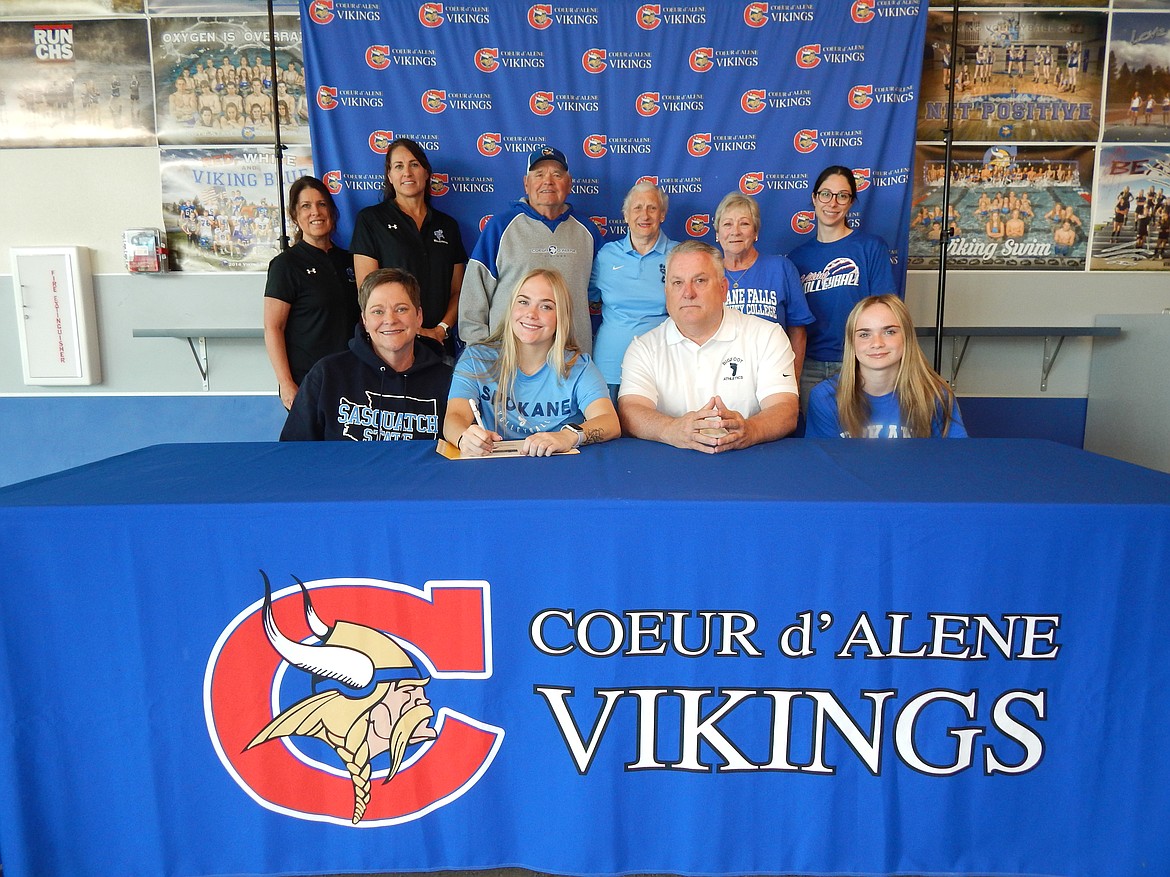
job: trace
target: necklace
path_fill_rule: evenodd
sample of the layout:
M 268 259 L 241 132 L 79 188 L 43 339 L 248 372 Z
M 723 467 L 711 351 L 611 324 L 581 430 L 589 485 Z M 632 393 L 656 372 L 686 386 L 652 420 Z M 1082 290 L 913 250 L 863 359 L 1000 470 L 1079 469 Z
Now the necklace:
M 754 262 L 746 268 L 741 270 L 737 276 L 729 269 L 725 269 L 725 273 L 733 280 L 732 289 L 739 289 L 742 281 L 746 274 L 757 264 Z

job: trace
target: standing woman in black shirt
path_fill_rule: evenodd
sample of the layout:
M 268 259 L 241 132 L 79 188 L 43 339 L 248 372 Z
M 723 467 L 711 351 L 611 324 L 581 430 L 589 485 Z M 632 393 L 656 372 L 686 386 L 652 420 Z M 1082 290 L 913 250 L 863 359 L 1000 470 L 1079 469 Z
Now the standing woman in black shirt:
M 339 212 L 323 181 L 307 175 L 294 182 L 289 191 L 289 215 L 295 227 L 294 246 L 274 257 L 269 264 L 265 293 L 263 318 L 265 345 L 278 383 L 281 402 L 287 409 L 291 407 L 301 380 L 318 360 L 327 355 L 345 350 L 359 317 L 353 262 L 350 252 L 334 244 L 331 238 Z
M 358 285 L 370 271 L 380 268 L 401 268 L 418 279 L 422 292 L 423 327 L 418 334 L 432 338 L 442 344 L 449 355 L 454 355 L 453 341 L 449 336 L 457 318 L 459 297 L 467 256 L 456 219 L 430 206 L 431 164 L 425 152 L 417 142 L 407 138 L 398 138 L 391 143 L 386 154 L 383 202 L 360 210 L 357 216 L 351 243 Z

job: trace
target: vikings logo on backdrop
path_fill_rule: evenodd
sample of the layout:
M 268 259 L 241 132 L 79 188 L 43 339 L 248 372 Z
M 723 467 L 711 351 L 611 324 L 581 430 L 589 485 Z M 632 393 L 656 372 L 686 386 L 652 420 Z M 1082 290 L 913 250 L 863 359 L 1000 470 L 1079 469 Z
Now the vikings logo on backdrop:
M 437 89 L 429 89 L 423 93 L 421 101 L 423 109 L 430 114 L 438 114 L 443 112 L 446 108 L 446 91 Z
M 701 157 L 706 155 L 710 152 L 712 148 L 711 144 L 712 136 L 710 132 L 692 134 L 688 141 L 687 149 L 689 154 L 695 157 Z
M 799 211 L 793 214 L 791 221 L 791 227 L 797 234 L 806 234 L 812 231 L 815 226 L 815 214 L 811 211 Z
M 443 3 L 428 2 L 419 7 L 419 20 L 422 25 L 429 28 L 435 28 L 440 26 L 444 23 L 443 14 Z
M 322 175 L 322 181 L 331 194 L 338 194 L 342 189 L 342 173 L 338 170 L 331 170 Z
M 754 195 L 763 190 L 764 186 L 763 182 L 764 176 L 762 172 L 749 172 L 741 176 L 739 183 L 740 192 L 746 195 Z
M 386 69 L 389 65 L 389 45 L 371 45 L 367 50 L 365 54 L 365 61 L 370 68 L 378 70 Z
M 489 768 L 505 731 L 445 707 L 432 707 L 435 686 L 450 680 L 483 680 L 493 675 L 487 582 L 430 582 L 421 590 L 377 580 L 341 579 L 301 583 L 274 594 L 263 571 L 264 598 L 239 614 L 220 635 L 208 662 L 203 692 L 208 731 L 223 765 L 246 793 L 267 809 L 293 817 L 363 827 L 390 825 L 415 820 L 465 794 Z M 458 682 L 450 682 L 444 692 L 458 693 Z
M 318 89 L 316 99 L 319 108 L 326 111 L 334 109 L 338 104 L 337 98 L 338 90 L 336 87 L 321 85 Z
M 750 114 L 755 114 L 760 112 L 766 108 L 766 91 L 762 89 L 751 89 L 744 92 L 741 98 L 741 109 Z
M 334 16 L 333 7 L 333 0 L 313 0 L 309 6 L 309 15 L 312 21 L 318 24 L 327 24 L 331 22 Z
M 639 27 L 645 30 L 652 30 L 658 27 L 661 22 L 661 6 L 658 4 L 646 4 L 638 8 L 636 15 L 636 20 Z
M 497 132 L 485 132 L 478 137 L 477 146 L 478 151 L 484 156 L 491 157 L 499 154 L 501 150 L 501 135 Z
M 873 85 L 856 85 L 850 91 L 848 97 L 848 103 L 851 108 L 858 110 L 864 109 L 873 103 L 872 93 L 873 91 Z
M 432 173 L 429 186 L 432 195 L 438 197 L 444 196 L 449 190 L 449 177 L 447 173 Z M 436 230 L 436 240 L 439 234 L 441 230 Z
M 542 116 L 552 114 L 554 107 L 554 96 L 553 92 L 545 91 L 539 91 L 533 93 L 530 97 L 529 103 L 530 109 L 534 114 Z
M 706 72 L 713 68 L 713 58 L 714 50 L 710 47 L 700 47 L 692 51 L 689 57 L 689 65 L 690 69 L 696 72 Z
M 499 52 L 498 48 L 492 47 L 484 47 L 476 51 L 474 63 L 476 67 L 483 72 L 487 73 L 494 72 L 500 65 L 498 58 Z
M 745 7 L 744 14 L 744 20 L 747 25 L 754 28 L 762 27 L 767 24 L 768 18 L 768 4 L 765 2 L 752 2 Z
M 598 48 L 591 48 L 584 53 L 582 57 L 582 64 L 587 73 L 595 74 L 603 72 L 606 68 L 607 64 L 607 50 Z
M 644 117 L 649 117 L 658 113 L 660 109 L 660 92 L 645 92 L 638 95 L 636 102 L 636 110 L 638 114 Z
M 852 168 L 857 186 L 857 190 L 859 193 L 866 190 L 871 184 L 871 168 L 866 167 L 862 168 Z
M 801 129 L 794 135 L 793 144 L 796 151 L 804 154 L 811 153 L 819 146 L 817 129 Z
M 795 58 L 797 66 L 803 69 L 810 69 L 815 68 L 821 61 L 820 55 L 821 49 L 821 44 L 810 44 L 801 47 L 797 52 Z
M 607 136 L 602 134 L 594 134 L 586 137 L 582 144 L 585 155 L 591 158 L 599 158 L 603 156 L 607 153 Z
M 692 237 L 702 237 L 710 231 L 710 214 L 694 214 L 689 216 L 686 222 L 686 229 L 688 234 Z
M 378 154 L 386 154 L 390 144 L 395 139 L 393 131 L 383 130 L 379 129 L 371 132 L 368 139 L 369 148 L 374 152 Z
M 527 16 L 528 22 L 533 28 L 540 30 L 548 28 L 552 23 L 552 9 L 551 5 L 543 4 L 537 4 L 529 8 Z

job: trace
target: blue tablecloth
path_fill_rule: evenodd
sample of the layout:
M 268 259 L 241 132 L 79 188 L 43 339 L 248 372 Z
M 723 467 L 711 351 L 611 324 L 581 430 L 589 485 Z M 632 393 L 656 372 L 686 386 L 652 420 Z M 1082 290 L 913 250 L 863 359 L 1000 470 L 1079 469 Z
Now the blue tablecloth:
M 783 442 L 713 458 L 626 439 L 561 458 L 447 462 L 428 445 L 162 445 L 0 490 L 3 634 L 0 652 L 0 845 L 6 876 L 296 874 L 520 866 L 557 873 L 1119 875 L 1170 873 L 1167 663 L 1161 652 L 1170 560 L 1170 477 L 1049 443 L 1027 441 Z M 374 755 L 360 815 L 347 762 L 362 774 L 361 743 L 380 747 L 382 695 L 324 681 L 282 657 L 263 624 L 264 576 L 272 582 L 274 628 L 316 650 L 360 629 L 379 674 L 424 677 L 438 740 L 408 748 L 397 775 L 383 783 L 390 757 Z M 261 741 L 269 721 L 302 709 L 305 721 Z M 303 581 L 320 624 L 315 636 L 296 581 Z M 314 711 L 313 697 L 334 697 L 333 713 Z

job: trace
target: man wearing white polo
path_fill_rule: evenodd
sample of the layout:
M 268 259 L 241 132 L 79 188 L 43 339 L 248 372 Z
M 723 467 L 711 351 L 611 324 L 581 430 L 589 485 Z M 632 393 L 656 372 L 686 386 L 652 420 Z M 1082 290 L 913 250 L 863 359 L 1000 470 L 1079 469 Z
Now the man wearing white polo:
M 633 436 L 713 454 L 780 439 L 793 431 L 797 423 L 798 395 L 792 348 L 782 329 L 776 324 L 724 307 L 728 289 L 719 250 L 699 241 L 687 241 L 670 252 L 666 261 L 666 302 L 669 319 L 631 343 L 624 357 L 618 409 L 625 432 Z

